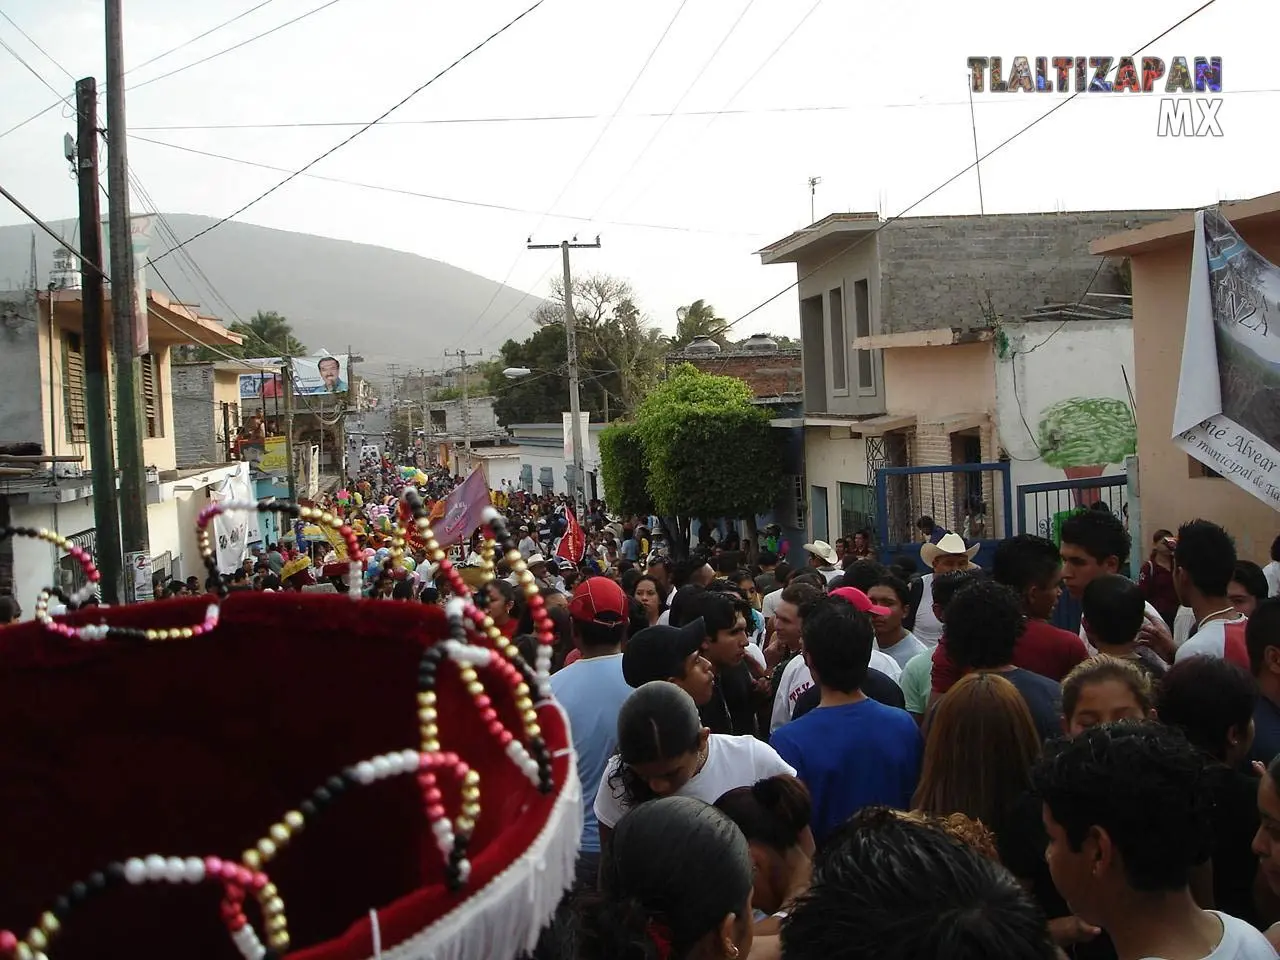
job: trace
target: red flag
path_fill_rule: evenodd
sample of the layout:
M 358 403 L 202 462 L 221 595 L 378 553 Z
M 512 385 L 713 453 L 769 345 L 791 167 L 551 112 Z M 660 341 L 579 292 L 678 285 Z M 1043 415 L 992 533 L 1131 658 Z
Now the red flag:
M 433 527 L 436 538 L 443 547 L 465 541 L 482 522 L 484 509 L 491 505 L 490 494 L 483 471 L 478 467 L 457 487 L 451 492 L 444 502 L 441 521 Z
M 566 530 L 555 553 L 557 557 L 567 559 L 576 564 L 582 561 L 585 551 L 585 536 L 571 509 L 565 507 L 566 521 Z

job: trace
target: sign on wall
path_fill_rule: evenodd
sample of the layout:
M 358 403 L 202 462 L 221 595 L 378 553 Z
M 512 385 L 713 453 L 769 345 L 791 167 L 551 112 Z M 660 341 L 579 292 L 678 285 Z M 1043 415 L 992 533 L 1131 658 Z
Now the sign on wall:
M 135 356 L 141 356 L 149 352 L 149 341 L 147 283 L 147 262 L 149 254 L 153 216 L 149 215 L 132 216 L 130 224 L 135 273 L 134 278 L 136 290 L 137 308 L 135 323 Z M 109 222 L 104 220 L 102 224 L 102 248 L 109 253 L 111 240 Z M 150 579 L 146 588 L 150 590 Z
M 347 356 L 319 355 L 293 358 L 291 362 L 295 396 L 320 396 L 347 391 Z M 276 372 L 243 373 L 239 379 L 240 396 L 242 400 L 269 399 L 283 396 L 282 377 Z M 256 358 L 245 362 L 265 366 L 278 366 L 283 364 L 282 358 Z
M 1196 211 L 1187 319 L 1173 428 L 1175 442 L 1194 458 L 1274 508 L 1280 510 L 1280 354 L 1280 269 L 1250 248 L 1217 209 Z

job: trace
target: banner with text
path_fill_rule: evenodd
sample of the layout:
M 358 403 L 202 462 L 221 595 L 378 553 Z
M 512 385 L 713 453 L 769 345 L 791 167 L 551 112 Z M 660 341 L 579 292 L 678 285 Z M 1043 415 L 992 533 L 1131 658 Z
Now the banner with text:
M 1195 228 L 1187 318 L 1173 427 L 1174 441 L 1193 457 L 1280 512 L 1280 269 L 1250 248 L 1217 209 L 1197 211 Z

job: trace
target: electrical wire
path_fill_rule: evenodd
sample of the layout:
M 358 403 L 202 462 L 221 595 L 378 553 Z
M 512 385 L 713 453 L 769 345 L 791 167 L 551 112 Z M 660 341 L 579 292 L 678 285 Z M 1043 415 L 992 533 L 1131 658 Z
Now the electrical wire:
M 836 260 L 841 258 L 931 198 L 984 161 L 1060 110 L 1080 96 L 1082 92 L 1078 91 L 1066 97 L 992 148 L 913 202 L 894 216 L 880 222 L 874 230 L 868 231 L 841 248 L 781 290 L 756 305 L 729 323 L 725 330 L 731 329 L 743 320 L 792 290 Z M 1140 47 L 1131 56 L 1136 57 L 1145 49 L 1157 42 L 1214 4 L 1218 0 L 1206 0 L 1202 4 Z
M 75 82 L 77 78 L 72 75 L 18 24 L 6 13 L 0 9 L 0 16 L 6 21 L 34 47 L 39 52 L 48 60 L 57 67 L 70 79 Z
M 536 0 L 533 4 L 456 59 L 372 121 L 368 123 L 346 138 L 241 207 L 153 259 L 153 262 L 163 259 L 198 238 L 240 215 L 313 167 L 350 143 L 406 104 L 424 90 L 464 61 L 542 6 L 547 0 Z
M 305 173 L 308 179 L 469 207 L 524 214 L 540 214 L 538 210 L 497 203 L 470 200 L 413 190 L 311 173 Z M 596 223 L 628 228 L 724 236 L 757 237 L 764 234 L 714 230 L 704 228 L 630 221 L 611 221 L 570 214 L 556 214 L 558 219 L 589 223 Z M 288 168 L 171 143 L 130 133 L 131 139 L 191 154 L 276 172 L 291 172 Z
M 80 251 L 69 244 L 55 231 L 46 223 L 37 216 L 2 185 L 0 185 L 0 194 L 17 208 L 34 224 L 55 240 L 85 266 L 101 275 L 106 283 L 110 283 L 110 279 L 102 267 L 88 260 Z
M 658 126 L 640 151 L 636 154 L 628 168 L 616 181 L 604 198 L 598 205 L 593 216 L 599 216 L 627 179 L 641 162 L 653 145 L 665 130 L 671 119 L 716 59 L 754 4 L 757 0 L 748 0 L 714 49 Z
M 133 91 L 176 75 L 211 61 L 279 31 L 299 22 L 336 4 L 341 0 L 328 0 L 325 3 L 272 28 L 217 52 L 147 80 L 128 86 L 127 91 Z
M 126 74 L 142 69 L 167 57 L 172 54 L 193 44 L 232 24 L 266 6 L 275 0 L 262 0 L 252 7 L 233 17 L 149 59 L 126 70 Z

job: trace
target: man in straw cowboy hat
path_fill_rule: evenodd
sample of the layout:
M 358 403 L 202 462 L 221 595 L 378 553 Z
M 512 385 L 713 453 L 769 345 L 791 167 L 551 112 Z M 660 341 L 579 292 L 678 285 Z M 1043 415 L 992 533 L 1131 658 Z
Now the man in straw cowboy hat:
M 816 540 L 811 543 L 804 543 L 803 548 L 809 556 L 809 565 L 823 574 L 829 584 L 836 578 L 843 575 L 838 554 L 830 544 L 822 540 Z
M 921 545 L 920 555 L 923 563 L 932 571 L 912 582 L 909 602 L 910 622 L 904 621 L 904 625 L 913 635 L 930 649 L 936 647 L 943 634 L 943 626 L 933 612 L 932 583 L 934 577 L 960 570 L 974 571 L 981 569 L 972 561 L 981 546 L 976 543 L 969 547 L 959 534 L 948 532 L 936 543 L 928 542 Z

